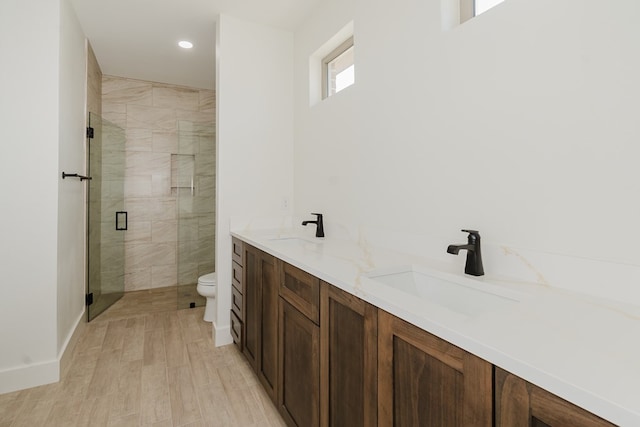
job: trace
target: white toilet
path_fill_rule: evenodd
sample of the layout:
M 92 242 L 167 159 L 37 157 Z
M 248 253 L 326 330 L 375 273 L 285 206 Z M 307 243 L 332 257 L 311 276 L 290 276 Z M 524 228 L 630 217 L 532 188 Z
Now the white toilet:
M 206 298 L 206 304 L 204 316 L 204 321 L 212 322 L 215 320 L 216 304 L 217 287 L 216 272 L 202 275 L 198 278 L 197 289 L 198 294 Z

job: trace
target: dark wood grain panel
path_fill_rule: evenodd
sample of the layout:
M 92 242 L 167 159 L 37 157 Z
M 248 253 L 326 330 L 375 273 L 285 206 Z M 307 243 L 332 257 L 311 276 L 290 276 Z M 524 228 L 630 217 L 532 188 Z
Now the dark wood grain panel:
M 279 291 L 279 273 L 281 262 L 274 257 L 266 253 L 262 253 L 260 259 L 260 338 L 259 336 L 260 349 L 258 363 L 258 377 L 268 394 L 274 402 L 277 402 L 278 360 L 278 313 Z
M 242 290 L 243 271 L 243 267 L 236 262 L 234 260 L 232 263 L 232 285 L 236 287 L 237 289 Z
M 493 422 L 492 387 L 492 365 L 402 320 L 379 309 L 378 314 L 378 425 L 385 426 L 491 427 Z
M 260 266 L 260 257 L 261 251 L 249 245 L 243 245 L 244 249 L 244 254 L 243 297 L 243 321 L 244 325 L 243 346 L 243 352 L 251 366 L 256 370 L 258 360 L 260 324 L 259 325 L 260 315 L 260 274 L 259 270 Z
M 354 296 L 326 283 L 321 282 L 321 426 L 373 426 L 377 424 L 377 405 L 376 400 L 377 380 L 377 309 Z
M 393 380 L 398 384 L 394 391 L 394 425 L 403 426 L 462 426 L 462 414 L 458 405 L 464 400 L 463 376 L 461 372 L 443 363 L 405 341 L 400 338 L 395 338 L 394 345 Z
M 311 320 L 317 325 L 319 324 L 319 303 L 320 283 L 319 279 L 287 263 L 283 263 L 280 286 L 280 295 L 292 305 Z
M 240 290 L 234 286 L 232 286 L 232 301 L 231 308 L 238 318 L 241 319 L 243 318 L 243 296 Z
M 285 300 L 280 297 L 279 306 L 279 349 L 278 402 L 280 411 L 288 426 L 314 427 L 319 425 L 319 327 Z
M 530 427 L 529 415 L 530 401 L 528 392 L 525 381 L 503 370 L 495 368 L 495 390 L 496 396 L 495 401 L 496 427 Z
M 232 236 L 232 260 L 241 266 L 244 266 L 244 247 L 243 249 L 244 243 L 239 239 Z
M 500 368 L 496 367 L 495 371 L 496 415 L 496 427 L 611 427 L 615 425 L 587 411 Z
M 231 333 L 234 343 L 239 349 L 241 351 L 243 350 L 242 345 L 242 322 L 235 313 L 231 310 L 231 329 Z

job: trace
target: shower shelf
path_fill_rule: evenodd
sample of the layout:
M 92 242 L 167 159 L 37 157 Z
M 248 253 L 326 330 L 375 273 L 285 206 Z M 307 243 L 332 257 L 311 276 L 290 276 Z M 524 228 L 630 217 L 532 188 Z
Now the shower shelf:
M 171 189 L 189 189 L 193 190 L 194 186 L 195 168 L 195 155 L 191 154 L 171 154 Z

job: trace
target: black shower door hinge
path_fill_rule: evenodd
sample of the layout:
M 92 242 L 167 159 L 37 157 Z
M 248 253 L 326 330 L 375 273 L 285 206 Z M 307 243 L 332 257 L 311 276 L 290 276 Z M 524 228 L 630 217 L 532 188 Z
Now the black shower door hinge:
M 92 139 L 94 138 L 94 128 L 92 127 L 87 127 L 86 132 L 87 138 Z
M 88 293 L 90 294 L 86 294 L 86 306 L 89 306 L 93 304 L 93 293 Z

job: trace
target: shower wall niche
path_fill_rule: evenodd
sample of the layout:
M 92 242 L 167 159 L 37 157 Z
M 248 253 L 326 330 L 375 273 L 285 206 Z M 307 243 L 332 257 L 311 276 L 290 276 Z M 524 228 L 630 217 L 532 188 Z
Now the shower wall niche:
M 125 181 L 124 185 L 125 207 L 128 212 L 129 227 L 125 237 L 125 291 L 129 291 L 174 286 L 191 282 L 195 285 L 198 275 L 214 271 L 215 223 L 215 92 L 211 91 L 110 76 L 102 76 L 102 113 L 104 118 L 122 127 L 126 133 L 125 156 Z

